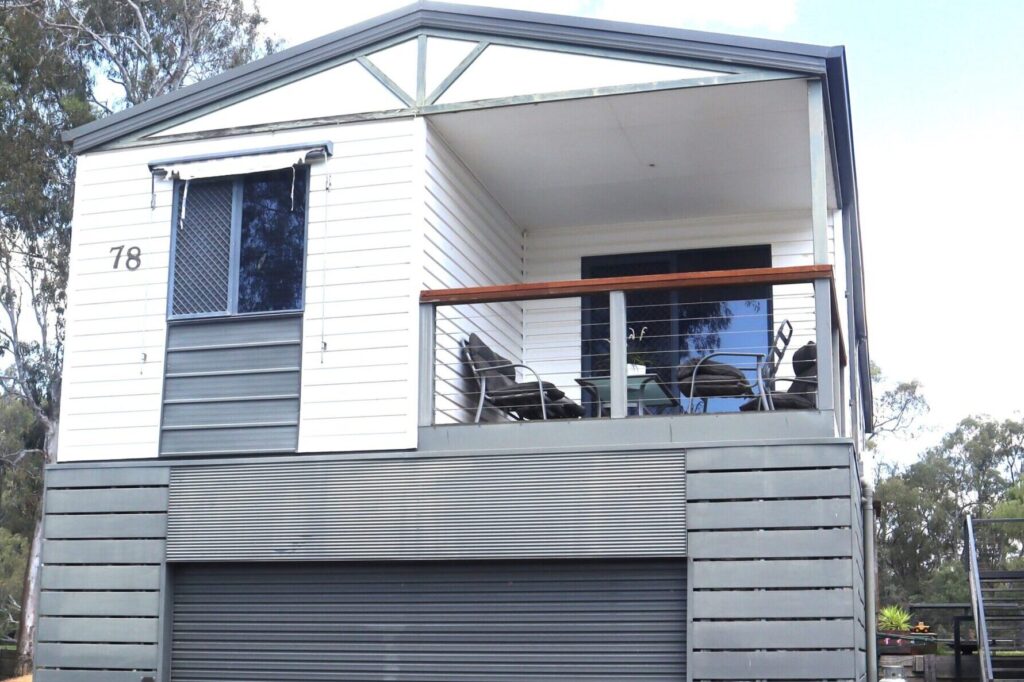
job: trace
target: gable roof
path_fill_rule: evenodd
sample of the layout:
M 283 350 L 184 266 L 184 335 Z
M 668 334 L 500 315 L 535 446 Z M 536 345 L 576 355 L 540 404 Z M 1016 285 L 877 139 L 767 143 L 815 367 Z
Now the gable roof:
M 784 70 L 822 77 L 841 205 L 850 229 L 853 261 L 854 337 L 860 364 L 862 405 L 869 432 L 872 424 L 872 398 L 855 168 L 845 49 L 841 46 L 830 47 L 671 28 L 520 11 L 422 1 L 285 50 L 63 133 L 75 153 L 84 153 L 222 100 L 308 69 L 322 63 L 366 50 L 374 45 L 410 33 L 432 29 L 547 42 L 555 44 L 612 50 L 628 54 L 693 58 L 714 62 Z
M 828 60 L 842 57 L 842 49 L 694 31 L 565 16 L 429 2 L 420 2 L 282 51 L 66 132 L 62 138 L 73 145 L 75 153 L 82 153 L 202 107 L 349 54 L 367 50 L 378 43 L 419 30 L 442 30 L 470 32 L 511 39 L 523 38 L 567 45 L 594 47 L 627 53 L 704 59 L 709 61 L 787 70 L 812 75 L 826 75 Z

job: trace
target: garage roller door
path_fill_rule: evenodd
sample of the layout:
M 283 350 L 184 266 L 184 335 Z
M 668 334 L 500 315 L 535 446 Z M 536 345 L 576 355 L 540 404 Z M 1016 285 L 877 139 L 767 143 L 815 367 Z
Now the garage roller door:
M 175 568 L 172 682 L 307 682 L 316 680 L 485 681 L 533 682 L 617 680 L 685 681 L 686 584 L 685 562 L 664 560 L 392 563 L 388 564 L 212 564 Z

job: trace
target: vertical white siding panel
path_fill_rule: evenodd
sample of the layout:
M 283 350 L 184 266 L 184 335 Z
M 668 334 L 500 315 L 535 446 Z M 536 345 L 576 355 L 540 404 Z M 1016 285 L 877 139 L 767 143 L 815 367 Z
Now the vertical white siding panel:
M 416 447 L 416 395 L 418 344 L 418 272 L 421 213 L 416 201 L 418 143 L 415 123 L 408 119 L 380 123 L 343 126 L 334 129 L 334 157 L 313 167 L 309 212 L 299 440 L 298 452 L 406 449 Z
M 465 287 L 519 283 L 523 274 L 523 239 L 521 230 L 428 123 L 426 127 L 423 287 L 428 289 Z M 523 335 L 522 305 L 517 302 L 476 306 L 438 307 L 437 323 L 435 419 L 439 424 L 466 420 L 470 401 L 466 394 L 473 390 L 464 375 L 458 343 L 476 331 L 497 352 L 517 363 L 522 359 Z
M 579 227 L 532 228 L 525 236 L 525 281 L 575 280 L 581 277 L 581 258 L 589 256 L 765 244 L 771 244 L 773 267 L 813 264 L 813 245 L 808 212 Z M 523 360 L 578 401 L 581 393 L 573 380 L 581 375 L 580 334 L 582 318 L 579 299 L 524 302 L 525 347 Z M 814 338 L 812 288 L 808 285 L 774 286 L 776 324 L 790 318 L 797 331 L 790 346 L 793 350 Z M 792 375 L 792 369 L 784 364 L 779 375 Z

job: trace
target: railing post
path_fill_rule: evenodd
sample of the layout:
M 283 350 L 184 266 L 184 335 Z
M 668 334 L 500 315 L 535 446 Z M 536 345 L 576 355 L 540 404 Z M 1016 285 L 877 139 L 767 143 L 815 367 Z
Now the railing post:
M 976 543 L 971 515 L 967 515 L 964 521 L 964 530 L 968 564 L 967 568 L 970 587 L 971 602 L 978 642 L 978 656 L 982 682 L 989 682 L 993 679 L 991 655 L 984 604 L 984 600 L 981 588 Z
M 428 303 L 420 303 L 419 336 L 419 369 L 418 406 L 418 426 L 431 426 L 434 422 L 435 397 L 436 315 L 436 308 L 434 304 Z
M 830 321 L 830 328 L 832 332 L 832 364 L 834 404 L 836 413 L 837 434 L 841 436 L 845 436 L 845 407 L 844 403 L 845 395 L 840 349 L 841 345 L 840 331 L 832 326 Z
M 626 297 L 624 291 L 610 291 L 609 296 L 609 337 L 610 347 L 609 364 L 610 378 L 609 382 L 610 396 L 610 415 L 613 419 L 626 417 L 627 382 L 626 373 L 626 329 L 627 325 L 626 308 Z
M 830 279 L 825 278 L 819 278 L 814 281 L 815 320 L 817 355 L 817 379 L 818 383 L 817 400 L 817 409 L 825 411 L 834 410 L 833 365 L 832 354 L 838 350 L 833 348 L 832 320 L 831 313 L 832 300 Z
M 815 264 L 825 264 L 829 262 L 827 212 L 828 207 L 827 188 L 827 144 L 823 89 L 822 80 L 808 80 L 807 84 L 808 102 L 809 146 L 813 258 Z

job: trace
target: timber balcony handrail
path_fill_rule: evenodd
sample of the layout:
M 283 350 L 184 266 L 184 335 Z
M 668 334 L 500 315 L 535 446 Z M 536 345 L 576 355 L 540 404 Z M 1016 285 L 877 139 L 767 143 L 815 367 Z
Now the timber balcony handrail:
M 756 268 L 586 279 L 447 289 L 422 290 L 420 297 L 420 303 L 455 305 L 546 299 L 604 293 L 611 291 L 637 291 L 735 285 L 807 283 L 822 278 L 833 279 L 832 265 L 812 265 L 771 268 Z
M 560 298 L 621 291 L 643 291 L 720 286 L 737 286 L 759 284 L 774 285 L 808 283 L 824 279 L 829 281 L 832 297 L 832 326 L 836 329 L 840 328 L 840 311 L 834 283 L 834 274 L 832 265 L 810 265 L 802 266 L 738 269 L 556 281 L 446 289 L 421 290 L 420 304 L 447 305 L 465 305 Z M 845 366 L 846 350 L 840 334 L 840 356 Z

